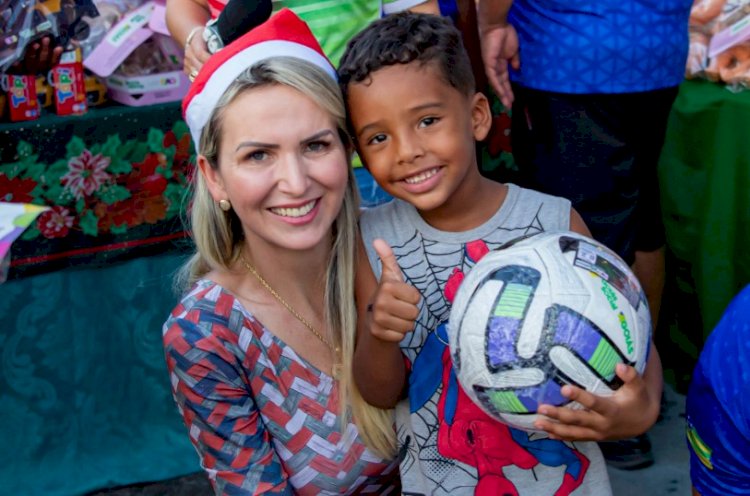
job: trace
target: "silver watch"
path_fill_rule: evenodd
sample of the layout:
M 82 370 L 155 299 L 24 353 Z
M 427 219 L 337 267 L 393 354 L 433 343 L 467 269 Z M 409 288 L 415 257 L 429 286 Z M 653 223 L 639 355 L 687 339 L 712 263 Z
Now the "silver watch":
M 206 43 L 208 51 L 213 54 L 220 50 L 220 49 L 224 47 L 224 44 L 215 26 L 216 19 L 212 19 L 206 24 L 205 28 L 202 33 L 202 37 Z

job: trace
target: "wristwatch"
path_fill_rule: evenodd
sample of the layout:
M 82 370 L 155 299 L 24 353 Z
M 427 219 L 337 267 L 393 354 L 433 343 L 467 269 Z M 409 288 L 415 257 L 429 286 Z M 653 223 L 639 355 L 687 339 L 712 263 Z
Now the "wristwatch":
M 221 38 L 215 25 L 217 19 L 212 19 L 208 21 L 202 33 L 202 37 L 206 43 L 208 51 L 213 54 L 220 50 L 220 49 L 224 47 L 224 44 Z

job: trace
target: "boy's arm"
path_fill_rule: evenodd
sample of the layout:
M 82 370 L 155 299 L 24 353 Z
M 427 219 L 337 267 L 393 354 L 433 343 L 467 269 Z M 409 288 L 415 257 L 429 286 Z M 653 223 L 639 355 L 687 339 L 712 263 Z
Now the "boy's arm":
M 510 108 L 513 101 L 513 94 L 510 84 L 508 69 L 508 62 L 515 69 L 520 68 L 519 47 L 517 34 L 514 27 L 507 22 L 507 16 L 512 4 L 512 0 L 481 0 L 478 4 L 478 25 L 481 43 L 482 57 L 487 75 L 490 82 L 504 106 Z
M 571 208 L 570 220 L 569 229 L 574 232 L 593 238 L 593 237 L 589 229 L 580 215 L 575 209 Z
M 598 396 L 574 386 L 567 385 L 562 388 L 562 395 L 583 405 L 586 410 L 574 410 L 570 408 L 547 405 L 540 406 L 539 412 L 553 420 L 541 419 L 534 423 L 536 428 L 546 431 L 551 438 L 572 441 L 592 440 L 599 441 L 629 438 L 643 433 L 654 424 L 660 411 L 662 390 L 663 386 L 661 361 L 657 350 L 652 341 L 648 361 L 643 376 L 639 376 L 634 368 L 623 364 L 617 365 L 617 374 L 625 383 L 610 397 Z
M 381 240 L 376 240 L 375 245 L 383 264 L 381 279 L 377 281 L 370 266 L 363 244 L 360 239 L 359 244 L 355 286 L 358 314 L 358 338 L 356 343 L 353 361 L 353 377 L 359 391 L 363 398 L 372 405 L 381 408 L 393 408 L 401 398 L 406 384 L 406 368 L 399 344 L 405 334 L 414 329 L 414 322 L 418 314 L 419 291 L 404 282 L 396 260 L 389 246 Z
M 661 361 L 657 350 L 652 341 L 648 361 L 642 377 L 631 366 L 618 365 L 617 374 L 625 383 L 612 397 L 607 398 L 595 395 L 574 386 L 564 386 L 562 390 L 564 396 L 583 405 L 586 410 L 575 410 L 565 407 L 541 406 L 538 412 L 556 421 L 541 419 L 535 424 L 537 428 L 544 430 L 553 438 L 573 441 L 580 440 L 591 440 L 622 439 L 641 434 L 653 425 L 659 413 L 663 386 Z M 591 234 L 584 221 L 575 209 L 571 209 L 570 230 L 591 237 Z

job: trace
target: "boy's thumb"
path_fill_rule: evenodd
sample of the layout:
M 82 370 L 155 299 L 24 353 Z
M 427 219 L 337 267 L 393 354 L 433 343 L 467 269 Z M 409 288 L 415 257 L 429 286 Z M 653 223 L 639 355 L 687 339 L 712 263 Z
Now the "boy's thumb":
M 377 239 L 373 241 L 373 246 L 381 261 L 382 269 L 380 280 L 383 281 L 387 280 L 400 282 L 404 282 L 403 276 L 397 261 L 390 246 L 383 239 Z

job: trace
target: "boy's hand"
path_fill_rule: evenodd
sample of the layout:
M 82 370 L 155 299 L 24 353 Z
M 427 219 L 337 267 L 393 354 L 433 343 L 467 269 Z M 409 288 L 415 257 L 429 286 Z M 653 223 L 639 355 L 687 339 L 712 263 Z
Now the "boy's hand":
M 575 386 L 567 385 L 562 388 L 562 395 L 581 404 L 585 409 L 577 410 L 565 407 L 556 407 L 549 405 L 540 405 L 538 412 L 549 418 L 541 418 L 534 423 L 535 427 L 547 432 L 551 438 L 572 441 L 599 441 L 628 438 L 644 433 L 656 420 L 660 406 L 660 398 L 653 398 L 648 389 L 646 383 L 633 367 L 617 364 L 617 374 L 625 383 L 610 397 L 598 396 Z
M 400 268 L 391 248 L 386 242 L 377 238 L 372 244 L 381 260 L 382 270 L 380 280 L 371 305 L 372 315 L 370 330 L 373 336 L 383 341 L 392 342 L 400 342 L 405 334 L 413 330 L 415 322 L 419 312 L 418 305 L 421 298 L 419 291 L 411 285 L 405 283 Z

